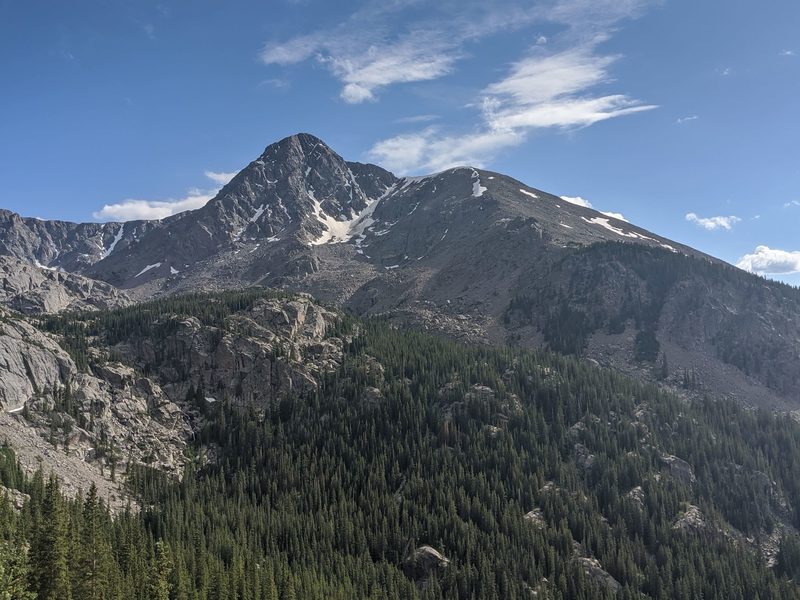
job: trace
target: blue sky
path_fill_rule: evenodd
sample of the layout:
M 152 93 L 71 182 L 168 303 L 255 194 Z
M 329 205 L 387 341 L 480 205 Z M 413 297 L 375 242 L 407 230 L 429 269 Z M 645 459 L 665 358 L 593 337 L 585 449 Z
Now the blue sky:
M 467 163 L 507 173 L 545 191 L 584 199 L 598 209 L 620 213 L 634 223 L 739 265 L 800 285 L 800 113 L 800 4 L 794 0 L 693 0 L 379 1 L 276 0 L 269 2 L 74 0 L 67 2 L 0 0 L 0 173 L 4 183 L 0 205 L 26 215 L 74 220 L 156 217 L 203 204 L 225 180 L 275 140 L 300 130 L 317 134 L 347 159 L 377 162 L 400 174 L 428 172 Z

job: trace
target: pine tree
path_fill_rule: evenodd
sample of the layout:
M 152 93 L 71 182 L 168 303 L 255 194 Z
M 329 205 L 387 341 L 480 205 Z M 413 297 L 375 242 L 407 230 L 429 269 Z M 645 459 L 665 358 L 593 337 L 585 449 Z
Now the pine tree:
M 39 600 L 72 600 L 69 572 L 68 547 L 68 530 L 67 515 L 56 478 L 52 474 L 45 488 L 40 516 L 31 546 L 31 582 Z
M 152 565 L 149 578 L 149 600 L 170 600 L 170 596 L 171 588 L 170 579 L 173 567 L 168 547 L 163 540 L 159 540 L 155 546 L 155 555 L 152 561 Z
M 102 505 L 98 498 L 96 486 L 93 482 L 84 502 L 83 510 L 82 529 L 80 537 L 79 554 L 76 572 L 77 576 L 75 588 L 75 597 L 87 600 L 101 600 L 107 596 L 108 580 L 108 563 L 110 552 L 110 548 L 104 532 L 102 520 L 103 514 Z

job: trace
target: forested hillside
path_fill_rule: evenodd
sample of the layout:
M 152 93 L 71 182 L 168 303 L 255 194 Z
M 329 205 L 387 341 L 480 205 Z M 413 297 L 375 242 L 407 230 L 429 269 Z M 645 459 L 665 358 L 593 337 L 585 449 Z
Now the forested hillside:
M 79 499 L 63 499 L 55 480 L 22 474 L 9 448 L 0 453 L 0 484 L 24 492 L 0 507 L 0 598 L 141 598 L 145 599 L 402 598 L 718 598 L 733 599 L 800 598 L 793 579 L 800 570 L 800 427 L 792 420 L 709 399 L 690 403 L 607 370 L 549 353 L 467 346 L 342 315 L 331 332 L 346 341 L 340 367 L 321 375 L 317 389 L 294 394 L 261 410 L 225 400 L 209 403 L 195 381 L 182 409 L 200 416 L 181 482 L 146 467 L 131 467 L 127 483 L 142 509 L 111 515 L 92 490 Z M 48 319 L 46 325 L 88 369 L 96 348 L 159 331 L 176 316 L 196 316 L 204 326 L 222 325 L 226 316 L 248 308 L 262 292 L 250 291 L 219 296 L 192 296 L 104 313 Z

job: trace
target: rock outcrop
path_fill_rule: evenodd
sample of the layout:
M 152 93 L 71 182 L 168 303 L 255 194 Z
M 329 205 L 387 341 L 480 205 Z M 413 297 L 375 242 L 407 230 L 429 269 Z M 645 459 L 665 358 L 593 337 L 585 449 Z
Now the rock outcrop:
M 414 580 L 421 581 L 426 579 L 433 573 L 447 567 L 451 561 L 435 548 L 428 545 L 423 545 L 414 550 L 405 560 L 403 566 L 405 573 Z
M 38 266 L 19 259 L 7 256 L 0 256 L 0 304 L 25 314 L 55 313 L 65 311 L 104 309 L 116 308 L 129 304 L 130 300 L 124 293 L 108 283 L 94 280 L 58 269 Z

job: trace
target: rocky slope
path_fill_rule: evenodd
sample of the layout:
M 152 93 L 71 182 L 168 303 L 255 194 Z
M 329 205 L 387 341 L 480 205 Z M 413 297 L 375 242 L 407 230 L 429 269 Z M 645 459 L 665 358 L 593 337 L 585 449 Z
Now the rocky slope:
M 709 393 L 738 399 L 744 403 L 794 409 L 800 407 L 800 292 L 744 273 L 695 250 L 599 212 L 573 204 L 498 173 L 463 166 L 425 177 L 398 178 L 377 166 L 347 162 L 313 135 L 297 134 L 269 146 L 204 207 L 154 224 L 126 224 L 123 238 L 106 257 L 76 267 L 85 275 L 111 283 L 138 299 L 198 290 L 223 290 L 259 285 L 304 292 L 361 314 L 386 314 L 400 323 L 435 329 L 464 340 L 550 348 L 587 357 L 644 379 L 658 380 L 688 395 Z M 106 238 L 122 229 L 106 224 Z
M 24 217 L 10 211 L 0 208 L 0 255 L 14 257 L 42 266 L 80 273 L 90 265 L 125 247 L 148 231 L 161 225 L 161 221 L 133 221 L 126 223 L 80 223 Z
M 108 283 L 90 279 L 76 274 L 53 268 L 37 266 L 23 260 L 8 256 L 0 256 L 0 304 L 26 314 L 56 313 L 63 311 L 71 311 L 116 308 L 131 303 L 126 294 Z
M 328 334 L 338 318 L 306 297 L 278 297 L 257 293 L 221 319 L 212 323 L 187 313 L 186 305 L 144 307 L 151 319 L 139 320 L 139 308 L 83 316 L 79 322 L 69 317 L 38 322 L 0 308 L 0 438 L 12 444 L 27 471 L 40 467 L 57 472 L 71 494 L 95 482 L 118 509 L 124 503 L 127 495 L 115 482 L 131 464 L 145 464 L 174 475 L 181 475 L 186 459 L 184 451 L 188 438 L 217 403 L 228 400 L 260 410 L 291 395 L 315 388 L 320 371 L 335 369 L 341 356 L 342 341 Z M 141 327 L 122 336 L 114 326 L 122 321 L 140 323 Z

